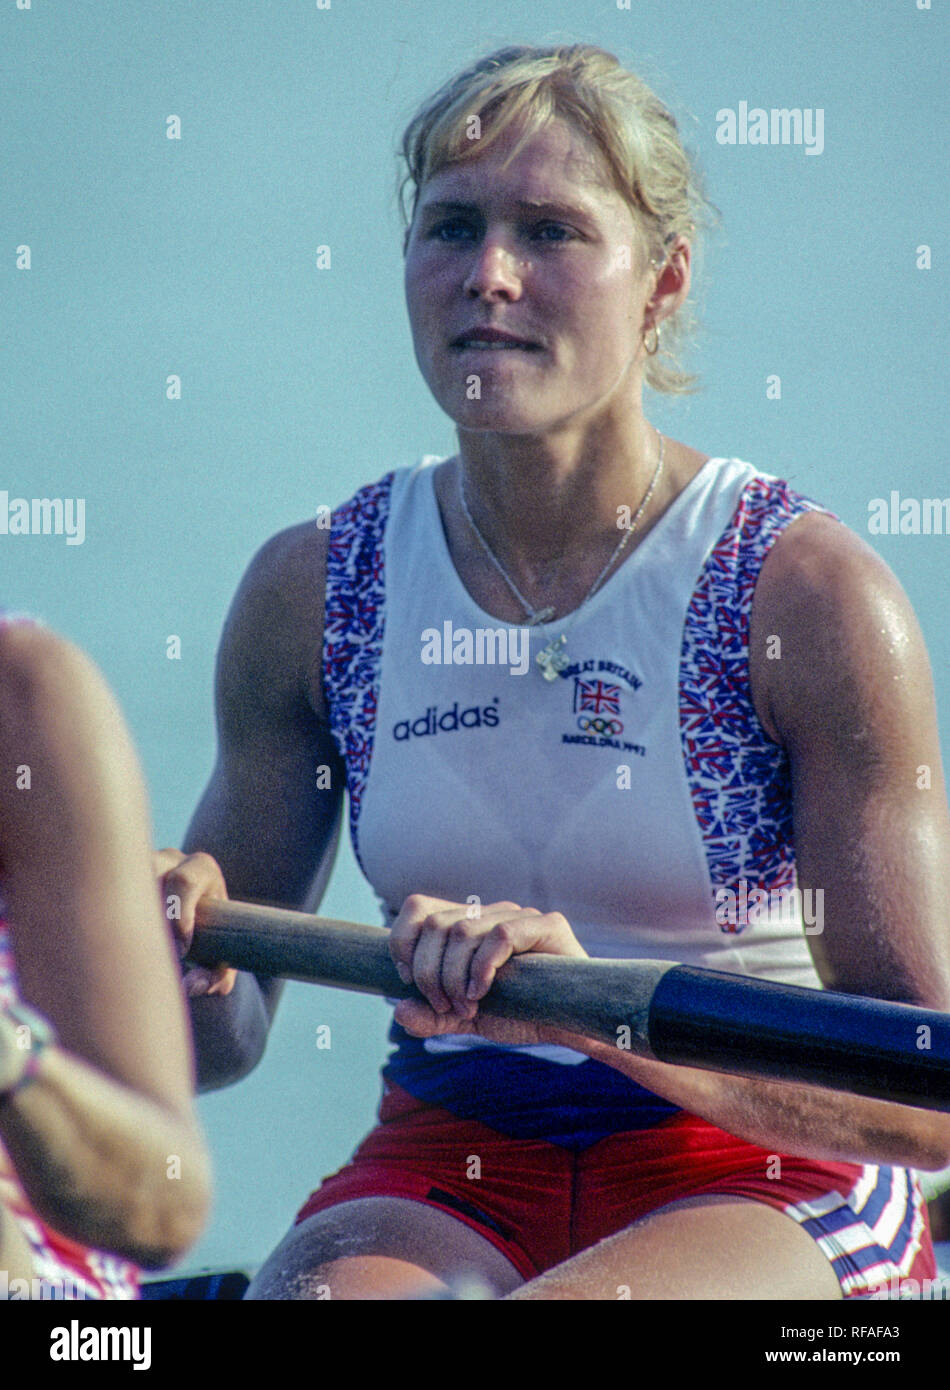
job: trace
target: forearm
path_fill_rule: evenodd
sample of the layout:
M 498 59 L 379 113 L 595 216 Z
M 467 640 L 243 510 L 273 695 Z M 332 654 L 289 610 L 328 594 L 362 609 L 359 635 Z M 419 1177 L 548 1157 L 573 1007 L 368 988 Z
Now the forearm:
M 276 981 L 267 981 L 265 989 L 254 975 L 239 971 L 233 990 L 227 995 L 198 996 L 189 1000 L 194 1045 L 197 1085 L 199 1092 L 222 1088 L 241 1080 L 253 1070 L 263 1054 L 271 1021 L 282 984 Z
M 545 1040 L 573 1048 L 624 1073 L 639 1084 L 689 1112 L 746 1141 L 768 1149 L 821 1161 L 889 1163 L 928 1170 L 945 1166 L 950 1154 L 950 1116 L 812 1086 L 750 1078 L 663 1063 L 635 1055 L 627 1050 L 560 1031 L 545 1031 Z
M 111 1079 L 58 1046 L 44 1051 L 36 1078 L 0 1100 L 0 1139 L 13 1163 L 19 1181 L 37 1214 L 57 1231 L 78 1242 L 122 1255 L 147 1268 L 165 1266 L 183 1255 L 203 1229 L 210 1204 L 210 1168 L 204 1142 L 195 1123 L 172 1112 Z

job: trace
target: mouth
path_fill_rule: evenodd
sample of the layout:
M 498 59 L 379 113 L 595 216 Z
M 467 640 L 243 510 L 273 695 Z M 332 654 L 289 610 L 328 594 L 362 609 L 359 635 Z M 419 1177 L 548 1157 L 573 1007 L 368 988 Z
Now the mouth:
M 513 341 L 496 341 L 477 339 L 461 339 L 451 344 L 452 350 L 463 352 L 483 352 L 487 351 L 494 352 L 504 351 L 537 352 L 542 350 L 539 345 L 527 342 Z
M 487 329 L 460 335 L 449 344 L 452 349 L 458 351 L 506 351 L 537 352 L 542 350 L 539 344 L 527 340 L 523 340 L 499 330 Z

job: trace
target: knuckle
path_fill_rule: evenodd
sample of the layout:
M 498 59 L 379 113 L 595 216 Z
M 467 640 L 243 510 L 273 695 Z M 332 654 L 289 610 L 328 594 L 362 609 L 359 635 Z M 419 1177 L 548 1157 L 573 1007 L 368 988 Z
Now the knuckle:
M 497 924 L 490 933 L 494 940 L 502 944 L 510 946 L 514 943 L 517 933 L 517 929 L 516 924 L 505 921 Z
M 216 879 L 221 877 L 221 872 L 218 863 L 211 855 L 204 851 L 196 851 L 190 858 L 196 870 L 202 874 Z
M 427 913 L 422 923 L 422 931 L 432 933 L 444 939 L 451 934 L 454 924 L 443 920 L 438 911 Z
M 164 877 L 166 885 L 173 885 L 177 888 L 193 889 L 199 880 L 200 875 L 192 855 L 182 859 L 165 873 Z
M 187 904 L 189 897 L 189 880 L 176 869 L 164 873 L 162 880 L 162 889 L 166 897 L 173 897 L 179 899 L 179 905 L 183 907 Z M 165 916 L 168 917 L 167 902 Z
M 482 934 L 482 933 L 476 930 L 476 923 L 463 919 L 459 919 L 452 924 L 448 929 L 448 935 L 454 941 L 463 941 L 471 939 Z

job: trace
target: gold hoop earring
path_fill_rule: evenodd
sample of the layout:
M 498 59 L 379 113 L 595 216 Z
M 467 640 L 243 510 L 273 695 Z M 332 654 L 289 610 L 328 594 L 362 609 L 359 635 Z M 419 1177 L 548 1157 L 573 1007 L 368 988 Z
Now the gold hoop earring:
M 654 356 L 658 352 L 660 343 L 660 329 L 654 321 L 644 333 L 642 338 L 645 353 L 649 356 Z M 647 339 L 651 330 L 654 336 L 652 347 L 648 345 Z

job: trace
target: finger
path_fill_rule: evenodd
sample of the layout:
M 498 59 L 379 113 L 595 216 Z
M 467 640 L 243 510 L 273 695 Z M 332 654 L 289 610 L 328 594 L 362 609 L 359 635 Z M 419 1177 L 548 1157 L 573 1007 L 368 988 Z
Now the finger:
M 233 990 L 238 972 L 232 967 L 223 964 L 214 967 L 196 966 L 189 967 L 182 977 L 185 989 L 186 997 L 191 998 L 215 995 L 227 995 Z
M 180 944 L 181 954 L 185 954 L 190 945 L 194 929 L 195 911 L 198 902 L 205 896 L 227 899 L 227 889 L 220 868 L 211 856 L 201 851 L 184 858 L 165 874 L 163 882 L 163 910 L 173 932 Z
M 187 857 L 183 852 L 177 849 L 168 847 L 153 853 L 152 859 L 154 872 L 157 878 L 163 878 L 165 874 L 180 863 Z
M 453 1012 L 438 1013 L 424 1002 L 416 1000 L 402 1000 L 397 1004 L 394 1014 L 395 1021 L 413 1035 L 420 1037 L 430 1037 L 470 1031 L 470 1021 Z
M 559 954 L 582 958 L 587 958 L 588 954 L 576 937 L 566 917 L 561 913 L 556 911 L 540 915 L 535 923 L 536 935 L 534 947 L 529 948 L 544 953 Z
M 544 914 L 533 908 L 526 908 L 500 917 L 481 941 L 471 963 L 468 996 L 469 1000 L 479 1000 L 487 993 L 498 970 L 515 954 L 534 952 L 586 957 L 587 953 L 577 940 L 566 918 L 559 912 Z
M 207 995 L 212 982 L 213 971 L 204 967 L 195 966 L 188 969 L 181 978 L 186 998 L 195 998 Z
M 156 887 L 161 911 L 170 929 L 179 957 L 183 957 L 187 949 L 188 941 L 184 932 L 180 929 L 176 903 L 166 887 L 166 880 L 173 870 L 187 857 L 179 850 L 172 848 L 167 848 L 153 852 L 152 859 L 153 872 L 157 881 Z
M 587 958 L 588 954 L 577 940 L 567 919 L 559 911 L 543 914 L 534 909 L 522 909 L 518 913 L 499 920 L 485 937 L 472 961 L 469 998 L 480 1000 L 490 987 L 497 971 L 512 955 L 533 952 Z
M 428 996 L 435 995 L 441 1012 L 442 1000 L 447 1001 L 449 1007 L 460 1007 L 465 1016 L 470 1016 L 466 994 L 469 960 L 480 938 L 491 927 L 491 920 L 470 918 L 467 909 L 460 904 L 452 903 L 428 914 L 417 939 L 412 968 L 415 984 Z M 447 986 L 447 970 L 452 989 Z
M 232 992 L 237 978 L 238 970 L 223 964 L 211 969 L 211 982 L 208 991 L 208 995 L 226 996 Z
M 478 1008 L 468 994 L 470 979 L 471 962 L 486 932 L 486 924 L 481 920 L 470 920 L 465 917 L 456 919 L 448 929 L 442 964 L 441 982 L 443 990 L 455 1012 L 467 1019 L 474 1018 Z
M 470 1001 L 478 1001 L 488 992 L 497 971 L 517 952 L 530 951 L 537 936 L 537 916 L 531 915 L 527 919 L 506 917 L 497 922 L 481 940 L 470 961 L 467 997 Z
M 411 963 L 412 979 L 416 986 L 439 1014 L 451 1011 L 452 1004 L 442 985 L 443 958 L 448 941 L 448 930 L 451 920 L 443 925 L 438 923 L 438 913 L 434 919 L 429 917 L 420 931 Z
M 471 964 L 480 944 L 498 922 L 525 914 L 538 916 L 538 909 L 522 909 L 513 902 L 498 902 L 480 910 L 477 917 L 472 917 L 467 909 L 462 917 L 451 911 L 437 914 L 436 920 L 448 928 L 448 939 L 442 963 L 442 986 L 455 1011 L 468 1020 L 475 1017 L 478 1008 L 472 1001 L 482 996 L 470 994 Z
M 407 897 L 390 929 L 389 949 L 401 979 L 407 984 L 413 981 L 413 959 L 419 935 L 427 918 L 433 910 L 447 906 L 444 901 L 413 893 Z
M 453 903 L 429 914 L 417 941 L 413 961 L 413 980 L 439 1013 L 453 1010 L 466 1020 L 474 1019 L 476 1011 L 468 997 L 470 963 L 480 941 L 498 918 L 521 912 L 517 904 L 503 902 L 495 904 L 475 917 L 459 903 Z

